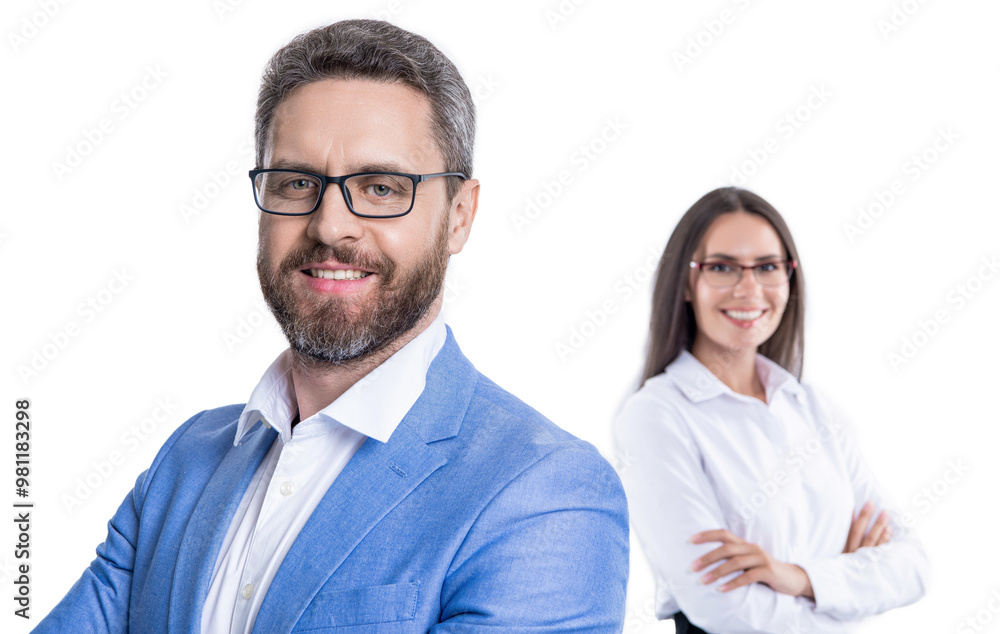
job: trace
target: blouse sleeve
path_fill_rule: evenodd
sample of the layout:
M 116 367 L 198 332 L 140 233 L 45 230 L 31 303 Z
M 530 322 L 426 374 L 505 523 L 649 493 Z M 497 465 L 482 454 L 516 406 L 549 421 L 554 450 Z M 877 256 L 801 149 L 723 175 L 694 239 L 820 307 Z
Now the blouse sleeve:
M 619 456 L 621 476 L 627 493 L 631 523 L 650 563 L 659 588 L 666 589 L 691 621 L 708 632 L 791 634 L 805 632 L 812 634 L 843 632 L 849 629 L 837 610 L 821 613 L 811 600 L 779 593 L 762 584 L 750 584 L 725 593 L 717 591 L 717 587 L 738 573 L 710 585 L 699 584 L 700 573 L 690 572 L 690 566 L 695 559 L 718 547 L 719 543 L 693 544 L 689 540 L 695 533 L 727 527 L 721 506 L 703 467 L 699 450 L 681 418 L 668 400 L 639 392 L 628 401 L 615 423 L 615 438 Z M 822 564 L 815 568 L 836 584 L 836 573 Z M 657 614 L 662 619 L 670 614 Z
M 912 517 L 904 517 L 890 501 L 873 476 L 859 449 L 852 430 L 843 415 L 823 399 L 818 399 L 812 394 L 819 416 L 826 418 L 828 427 L 839 431 L 835 436 L 840 454 L 854 493 L 856 514 L 871 499 L 877 511 L 885 510 L 889 513 L 892 536 L 890 543 L 877 547 L 863 547 L 852 553 L 797 562 L 809 575 L 816 599 L 816 612 L 842 619 L 858 619 L 913 603 L 925 595 L 929 569 L 927 558 L 912 529 Z

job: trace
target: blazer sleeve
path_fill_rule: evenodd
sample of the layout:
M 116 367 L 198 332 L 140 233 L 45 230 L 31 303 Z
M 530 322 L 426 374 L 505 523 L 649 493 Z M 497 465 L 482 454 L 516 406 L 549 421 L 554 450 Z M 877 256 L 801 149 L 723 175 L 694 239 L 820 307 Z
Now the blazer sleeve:
M 857 619 L 913 603 L 924 596 L 929 575 L 929 564 L 922 547 L 912 529 L 914 517 L 904 517 L 875 479 L 856 442 L 854 433 L 847 419 L 825 399 L 818 399 L 813 395 L 820 415 L 835 423 L 827 426 L 840 431 L 835 437 L 855 498 L 855 514 L 870 499 L 878 510 L 889 511 L 892 540 L 883 546 L 861 548 L 853 553 L 797 562 L 809 575 L 816 599 L 816 611 L 842 619 Z
M 829 614 L 819 613 L 811 600 L 779 593 L 762 584 L 750 584 L 725 593 L 716 590 L 722 581 L 709 585 L 699 584 L 701 574 L 690 571 L 690 566 L 695 559 L 717 548 L 719 544 L 693 544 L 689 540 L 692 535 L 702 531 L 728 528 L 723 511 L 710 481 L 703 468 L 699 448 L 668 400 L 637 392 L 627 403 L 615 423 L 615 436 L 619 454 L 620 472 L 628 497 L 632 524 L 650 564 L 659 590 L 666 590 L 692 622 L 706 631 L 733 634 L 766 632 L 780 634 L 808 631 L 812 634 L 844 632 L 846 624 Z M 661 620 L 670 614 L 656 614 Z M 739 575 L 733 573 L 726 581 Z
M 105 541 L 97 547 L 96 557 L 64 597 L 31 632 L 41 634 L 71 632 L 83 634 L 92 633 L 126 633 L 129 629 L 129 609 L 140 522 L 146 492 L 156 469 L 177 440 L 205 412 L 200 412 L 174 431 L 158 453 L 149 469 L 139 475 L 133 489 L 129 492 L 108 524 L 108 532 Z
M 592 446 L 573 440 L 536 461 L 507 483 L 482 511 L 455 556 L 443 586 L 441 622 L 430 630 L 435 634 L 485 632 L 620 632 L 623 627 L 628 566 L 628 522 L 626 501 L 619 478 L 608 462 Z
M 141 512 L 143 487 L 148 471 L 144 471 L 138 478 L 134 488 L 126 497 L 108 524 L 107 539 L 97 547 L 97 556 L 65 596 L 46 616 L 32 632 L 38 634 L 73 632 L 87 633 L 108 632 L 128 632 L 128 614 L 138 525 Z

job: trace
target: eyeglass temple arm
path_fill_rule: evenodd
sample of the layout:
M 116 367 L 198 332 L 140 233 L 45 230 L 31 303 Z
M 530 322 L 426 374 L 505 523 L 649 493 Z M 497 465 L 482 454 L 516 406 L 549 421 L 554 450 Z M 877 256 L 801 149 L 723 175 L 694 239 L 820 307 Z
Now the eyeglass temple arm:
M 466 174 L 459 172 L 445 172 L 443 173 L 438 173 L 422 175 L 419 175 L 419 183 L 435 177 L 454 176 L 460 177 L 464 180 L 468 180 L 468 176 Z

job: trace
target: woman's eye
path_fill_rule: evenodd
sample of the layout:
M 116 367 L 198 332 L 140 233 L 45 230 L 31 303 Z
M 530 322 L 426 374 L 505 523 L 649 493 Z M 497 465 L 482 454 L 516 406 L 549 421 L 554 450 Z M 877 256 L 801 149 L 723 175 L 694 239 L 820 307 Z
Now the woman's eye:
M 758 266 L 758 271 L 765 273 L 774 272 L 777 268 L 777 263 L 765 263 Z
M 733 270 L 731 266 L 727 264 L 723 263 L 714 263 L 709 265 L 709 270 L 716 272 L 724 273 L 729 272 Z

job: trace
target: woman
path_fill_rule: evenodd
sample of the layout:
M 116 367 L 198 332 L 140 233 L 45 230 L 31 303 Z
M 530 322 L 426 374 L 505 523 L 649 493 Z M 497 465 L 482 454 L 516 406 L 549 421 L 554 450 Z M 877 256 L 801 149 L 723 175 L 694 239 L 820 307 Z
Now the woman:
M 847 632 L 863 617 L 914 602 L 925 593 L 927 562 L 920 545 L 886 506 L 881 491 L 870 474 L 847 428 L 800 379 L 803 358 L 804 280 L 795 245 L 780 214 L 762 198 L 739 188 L 723 188 L 710 192 L 693 205 L 680 220 L 661 257 L 654 289 L 650 344 L 641 389 L 629 398 L 614 425 L 632 523 L 656 577 L 656 617 L 674 617 L 678 632 L 779 632 Z

